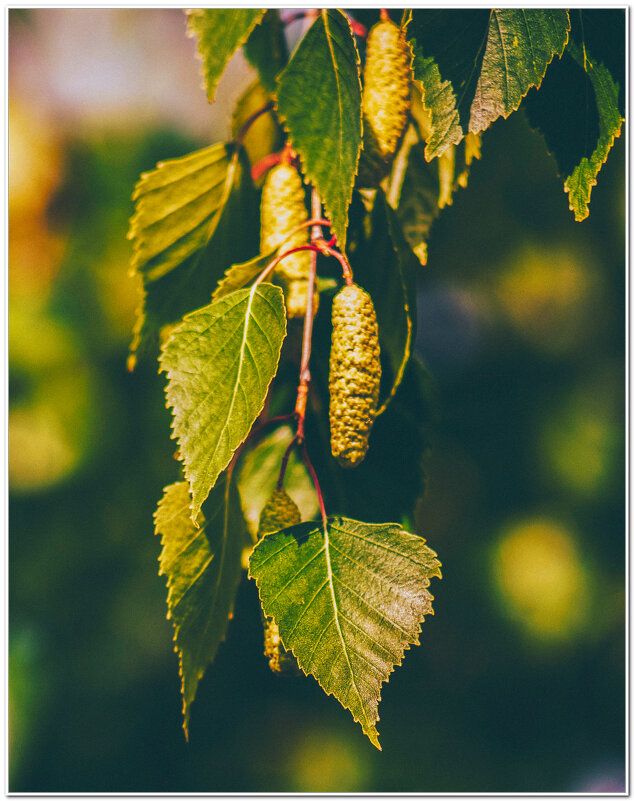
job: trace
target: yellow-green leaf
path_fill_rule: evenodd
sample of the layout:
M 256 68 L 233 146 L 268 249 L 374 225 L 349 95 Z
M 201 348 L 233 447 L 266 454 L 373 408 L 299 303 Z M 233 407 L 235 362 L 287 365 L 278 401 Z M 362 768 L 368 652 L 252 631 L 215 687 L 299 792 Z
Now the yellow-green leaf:
M 186 316 L 163 347 L 160 359 L 161 370 L 167 373 L 168 383 L 166 389 L 167 403 L 173 410 L 173 436 L 178 439 L 180 455 L 192 495 L 192 519 L 196 518 L 201 506 L 220 474 L 228 465 L 236 449 L 246 437 L 263 407 L 269 385 L 276 372 L 282 344 L 286 331 L 286 317 L 281 289 L 269 283 L 234 292 L 209 305 Z
M 599 136 L 595 148 L 589 157 L 584 157 L 565 181 L 564 189 L 569 195 L 570 209 L 574 212 L 576 221 L 584 220 L 589 214 L 590 195 L 598 174 L 607 157 L 616 137 L 620 135 L 623 119 L 620 113 L 618 103 L 618 87 L 613 81 L 609 71 L 601 64 L 593 60 L 591 56 L 572 42 L 568 49 L 572 56 L 588 75 L 594 90 L 598 118 Z
M 167 577 L 168 595 L 167 599 L 168 613 L 174 624 L 174 638 L 179 656 L 185 733 L 187 737 L 191 705 L 206 667 L 213 661 L 220 643 L 225 636 L 241 574 L 241 554 L 245 536 L 244 524 L 237 490 L 228 476 L 224 475 L 208 498 L 194 526 L 190 514 L 191 499 L 187 482 L 179 482 L 166 487 L 155 514 L 155 533 L 161 536 L 162 551 L 159 560 L 159 573 Z
M 257 248 L 257 229 L 248 226 L 249 217 L 256 212 L 256 195 L 243 157 L 230 146 L 218 144 L 182 157 L 160 163 L 156 169 L 142 175 L 133 195 L 137 209 L 130 222 L 128 238 L 133 240 L 132 269 L 141 274 L 143 293 L 136 324 L 131 360 L 153 340 L 162 326 L 176 322 L 186 313 L 207 303 L 218 281 L 229 265 L 246 257 Z

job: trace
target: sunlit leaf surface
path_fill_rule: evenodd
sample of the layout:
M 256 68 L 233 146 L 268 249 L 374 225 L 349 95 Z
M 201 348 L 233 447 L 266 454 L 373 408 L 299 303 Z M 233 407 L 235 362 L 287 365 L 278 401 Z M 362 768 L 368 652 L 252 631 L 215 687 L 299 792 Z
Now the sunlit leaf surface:
M 168 378 L 166 393 L 168 405 L 173 408 L 173 436 L 178 439 L 181 457 L 192 494 L 192 519 L 196 516 L 219 475 L 229 463 L 236 449 L 246 437 L 263 406 L 269 385 L 276 371 L 282 343 L 286 332 L 286 319 L 281 289 L 270 284 L 263 284 L 251 289 L 239 290 L 185 317 L 163 347 L 160 363 Z

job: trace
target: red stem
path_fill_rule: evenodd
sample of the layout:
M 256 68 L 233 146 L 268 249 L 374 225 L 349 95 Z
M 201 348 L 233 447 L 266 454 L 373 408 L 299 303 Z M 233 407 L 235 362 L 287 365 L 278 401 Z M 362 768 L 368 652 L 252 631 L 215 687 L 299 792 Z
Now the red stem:
M 254 182 L 258 180 L 266 172 L 281 161 L 281 152 L 276 153 L 272 153 L 264 157 L 251 167 L 251 177 Z
M 282 259 L 296 252 L 306 250 L 320 252 L 318 247 L 311 245 L 303 245 L 291 249 L 277 256 L 263 271 L 255 281 L 252 288 L 257 286 L 264 281 Z
M 309 458 L 305 444 L 302 451 L 303 460 L 309 472 L 317 495 L 324 528 L 325 532 L 327 525 L 327 515 L 324 503 L 323 495 L 321 489 L 315 470 Z
M 365 38 L 367 35 L 367 30 L 365 26 L 359 22 L 353 19 L 348 18 L 353 32 L 355 35 L 361 38 Z
M 323 235 L 321 227 L 321 205 L 317 192 L 313 188 L 311 213 L 313 220 L 311 235 L 312 251 L 307 290 L 306 310 L 304 323 L 301 361 L 299 375 L 300 380 L 297 392 L 295 411 L 298 417 L 297 436 L 300 443 L 304 438 L 304 423 L 309 381 L 311 377 L 309 367 L 312 338 L 312 332 L 314 317 L 314 293 L 317 265 L 317 256 L 321 249 L 318 244 L 322 241 Z
M 274 108 L 274 101 L 270 101 L 249 116 L 242 126 L 233 140 L 236 145 L 241 145 L 246 134 L 253 123 L 262 115 L 270 111 Z
M 292 439 L 286 449 L 282 459 L 280 469 L 276 486 L 276 490 L 279 492 L 283 487 L 285 475 L 289 460 L 293 449 L 298 443 L 297 433 Z

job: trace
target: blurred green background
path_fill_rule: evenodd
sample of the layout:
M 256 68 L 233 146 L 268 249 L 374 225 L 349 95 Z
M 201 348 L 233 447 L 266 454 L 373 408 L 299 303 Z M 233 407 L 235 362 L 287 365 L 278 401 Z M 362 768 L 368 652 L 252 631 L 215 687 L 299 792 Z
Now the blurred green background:
M 133 185 L 156 162 L 227 137 L 233 102 L 254 76 L 239 56 L 233 61 L 210 108 L 200 87 L 199 66 L 180 9 L 46 9 L 9 12 L 9 481 L 10 485 L 9 690 L 10 791 L 18 792 L 548 792 L 623 791 L 625 784 L 625 136 L 618 140 L 592 194 L 590 219 L 575 224 L 553 162 L 520 111 L 489 129 L 468 184 L 435 223 L 420 283 L 418 350 L 436 380 L 440 403 L 427 462 L 428 488 L 416 514 L 417 529 L 442 558 L 444 579 L 433 584 L 436 614 L 424 623 L 422 640 L 383 688 L 380 727 L 383 753 L 373 749 L 349 715 L 310 678 L 275 678 L 263 657 L 256 589 L 244 580 L 228 638 L 202 682 L 193 708 L 189 745 L 182 736 L 178 670 L 151 518 L 163 486 L 179 478 L 161 380 L 151 363 L 126 372 L 126 357 L 139 289 L 127 268 L 131 249 L 125 238 Z M 290 26 L 290 36 L 300 35 L 302 22 Z

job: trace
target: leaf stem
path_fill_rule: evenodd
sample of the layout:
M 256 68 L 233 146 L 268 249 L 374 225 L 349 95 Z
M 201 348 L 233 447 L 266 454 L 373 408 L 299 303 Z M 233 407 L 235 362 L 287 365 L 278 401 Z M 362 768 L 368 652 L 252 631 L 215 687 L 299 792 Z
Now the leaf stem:
M 354 282 L 352 270 L 348 260 L 344 254 L 334 250 L 328 244 L 326 247 L 321 249 L 321 251 L 324 255 L 333 256 L 338 259 L 342 267 L 343 275 L 346 285 L 350 287 Z
M 291 249 L 277 256 L 273 260 L 263 271 L 257 278 L 252 286 L 253 289 L 265 280 L 271 272 L 272 272 L 282 259 L 296 252 L 307 250 L 318 252 L 320 252 L 319 248 L 313 245 L 303 245 Z
M 303 460 L 308 470 L 312 480 L 318 499 L 319 507 L 325 532 L 327 526 L 327 515 L 324 503 L 324 501 L 320 485 L 314 468 L 308 454 L 305 444 L 303 445 L 302 452 Z
M 259 109 L 252 113 L 243 124 L 234 138 L 234 144 L 238 145 L 242 145 L 244 137 L 253 123 L 261 116 L 274 109 L 274 101 L 271 100 Z
M 274 166 L 280 163 L 281 159 L 281 151 L 269 154 L 258 161 L 251 168 L 251 177 L 254 182 L 258 180 L 262 175 Z
M 276 490 L 278 491 L 282 490 L 284 482 L 285 475 L 290 457 L 293 449 L 298 443 L 297 433 L 291 440 L 285 451 L 281 462 L 280 469 L 276 486 Z
M 322 252 L 323 234 L 321 226 L 321 204 L 317 191 L 313 188 L 311 199 L 311 214 L 313 221 L 311 232 L 311 260 L 307 285 L 307 295 L 302 344 L 302 352 L 299 375 L 299 383 L 295 411 L 298 417 L 297 436 L 301 443 L 304 439 L 304 423 L 309 382 L 311 377 L 309 367 L 312 342 L 312 333 L 314 318 L 314 293 L 316 278 L 318 252 Z

